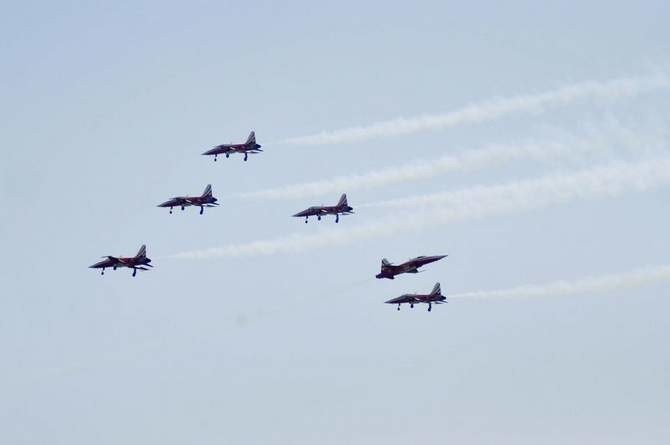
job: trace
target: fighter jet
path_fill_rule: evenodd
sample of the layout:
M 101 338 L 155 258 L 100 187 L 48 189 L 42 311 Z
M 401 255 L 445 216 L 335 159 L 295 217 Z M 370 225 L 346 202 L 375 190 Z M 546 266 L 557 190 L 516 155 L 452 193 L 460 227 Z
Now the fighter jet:
M 310 216 L 316 216 L 318 220 L 321 220 L 322 216 L 329 215 L 336 215 L 335 222 L 338 223 L 340 215 L 348 215 L 353 214 L 353 208 L 348 205 L 346 194 L 343 194 L 338 202 L 335 206 L 314 206 L 293 215 L 293 217 L 305 217 L 305 223 L 307 223 Z
M 391 264 L 386 258 L 382 259 L 381 264 L 381 272 L 375 276 L 376 278 L 381 279 L 385 278 L 392 279 L 397 275 L 405 273 L 416 273 L 421 272 L 417 269 L 427 264 L 438 261 L 446 257 L 448 255 L 441 255 L 437 256 L 420 256 L 409 260 L 401 264 L 395 265 Z
M 135 257 L 125 257 L 103 256 L 104 260 L 88 267 L 102 269 L 101 274 L 104 274 L 105 269 L 111 267 L 114 271 L 119 267 L 133 268 L 133 272 L 132 276 L 135 277 L 137 270 L 151 270 L 146 267 L 154 267 L 150 263 L 152 260 L 146 257 L 146 246 L 142 245 Z
M 424 303 L 428 304 L 428 311 L 432 311 L 432 304 L 440 304 L 447 303 L 446 297 L 441 294 L 440 282 L 437 282 L 430 294 L 405 294 L 385 302 L 388 304 L 397 304 L 398 306 L 397 310 L 400 310 L 401 304 L 409 304 L 412 309 L 416 303 Z
M 249 135 L 245 143 L 237 144 L 225 144 L 219 145 L 201 154 L 204 155 L 214 155 L 214 161 L 217 161 L 218 154 L 225 154 L 227 159 L 231 153 L 244 153 L 244 161 L 248 161 L 248 153 L 257 153 L 262 152 L 261 145 L 256 143 L 255 133 L 253 130 Z
M 210 184 L 208 184 L 203 192 L 201 196 L 188 197 L 190 196 L 175 197 L 163 203 L 158 205 L 158 207 L 169 207 L 171 215 L 173 207 L 180 207 L 182 211 L 188 206 L 200 206 L 200 214 L 202 215 L 204 211 L 204 207 L 211 207 L 218 206 L 217 200 L 218 199 L 212 196 L 212 189 Z

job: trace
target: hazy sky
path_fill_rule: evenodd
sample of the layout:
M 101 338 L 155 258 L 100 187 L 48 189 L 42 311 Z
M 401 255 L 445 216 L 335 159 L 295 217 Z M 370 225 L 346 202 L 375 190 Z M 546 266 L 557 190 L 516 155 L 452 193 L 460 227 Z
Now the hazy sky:
M 384 2 L 126 2 L 17 2 L 5 4 L 0 15 L 0 136 L 0 196 L 4 216 L 0 220 L 0 318 L 0 442 L 10 444 L 387 444 L 565 444 L 666 444 L 670 439 L 670 276 L 669 135 L 670 77 L 670 3 L 661 0 L 632 2 L 412 2 L 400 7 Z M 144 242 L 156 268 L 132 278 L 129 270 L 99 272 L 86 268 L 102 255 L 133 255 Z M 375 281 L 382 256 L 396 262 L 421 254 L 450 254 L 421 274 Z M 155 205 L 173 196 L 199 193 L 208 182 L 223 205 L 199 215 L 196 208 L 170 215 Z M 437 280 L 451 302 L 428 313 L 423 306 L 398 311 L 382 302 L 406 292 L 429 290 Z M 239 155 L 215 162 L 199 154 L 216 144 L 244 140 L 252 128 L 266 151 L 243 162 Z M 346 191 L 356 215 L 306 224 L 290 215 L 311 205 L 333 203 Z

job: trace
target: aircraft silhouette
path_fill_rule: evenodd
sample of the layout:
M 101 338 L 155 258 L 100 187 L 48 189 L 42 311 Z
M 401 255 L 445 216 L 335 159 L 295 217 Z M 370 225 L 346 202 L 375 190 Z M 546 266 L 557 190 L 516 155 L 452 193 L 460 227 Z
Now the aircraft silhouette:
M 201 154 L 204 155 L 214 155 L 214 161 L 217 161 L 218 154 L 225 154 L 227 159 L 232 153 L 240 153 L 244 154 L 244 161 L 248 161 L 248 154 L 251 153 L 255 154 L 263 151 L 260 145 L 256 143 L 255 133 L 253 130 L 247 138 L 246 142 L 238 144 L 225 144 L 219 145 Z
M 182 212 L 187 206 L 199 206 L 201 215 L 204 211 L 204 207 L 211 207 L 218 206 L 217 199 L 212 196 L 212 188 L 210 184 L 208 184 L 202 194 L 203 195 L 190 197 L 189 196 L 175 197 L 163 203 L 158 205 L 158 207 L 169 207 L 171 214 L 173 207 L 181 207 Z
M 432 311 L 432 304 L 440 304 L 447 303 L 446 297 L 441 294 L 440 282 L 437 282 L 432 291 L 428 294 L 405 294 L 387 301 L 384 303 L 391 304 L 397 304 L 398 306 L 397 310 L 400 310 L 400 306 L 403 304 L 409 304 L 412 309 L 414 304 L 423 303 L 428 304 L 428 311 Z
M 133 272 L 132 276 L 135 277 L 138 270 L 151 270 L 146 267 L 153 267 L 150 263 L 151 259 L 147 258 L 146 253 L 146 246 L 142 244 L 137 254 L 133 257 L 125 257 L 103 256 L 104 260 L 88 267 L 93 268 L 102 269 L 101 274 L 104 275 L 105 269 L 110 267 L 114 270 L 120 267 L 132 268 Z
M 310 216 L 316 216 L 318 220 L 321 220 L 322 216 L 329 215 L 336 215 L 335 223 L 339 223 L 339 215 L 348 215 L 353 214 L 353 208 L 348 205 L 346 194 L 343 194 L 338 202 L 335 206 L 313 206 L 291 216 L 294 217 L 305 217 L 305 223 L 307 223 Z
M 381 279 L 385 278 L 392 279 L 397 275 L 405 273 L 416 273 L 421 272 L 417 269 L 427 264 L 438 261 L 446 257 L 448 255 L 441 255 L 437 256 L 420 256 L 409 260 L 403 263 L 396 265 L 391 264 L 386 258 L 382 259 L 381 264 L 381 272 L 375 276 L 376 278 Z

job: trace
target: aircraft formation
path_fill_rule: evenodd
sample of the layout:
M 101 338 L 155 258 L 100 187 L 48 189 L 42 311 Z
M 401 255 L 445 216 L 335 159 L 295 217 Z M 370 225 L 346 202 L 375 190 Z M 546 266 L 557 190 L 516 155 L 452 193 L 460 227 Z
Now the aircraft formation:
M 146 253 L 146 246 L 142 245 L 135 256 L 129 257 L 105 255 L 103 260 L 88 267 L 95 269 L 101 269 L 101 276 L 108 269 L 127 268 L 132 269 L 132 277 L 136 276 L 138 270 L 146 271 L 153 267 Z M 385 257 L 381 262 L 381 272 L 376 275 L 376 279 L 394 279 L 398 275 L 407 273 L 414 274 L 420 272 L 419 268 L 442 259 L 448 255 L 438 255 L 434 256 L 420 256 L 394 266 Z M 162 208 L 169 208 L 169 213 L 173 214 L 173 208 L 177 207 L 184 211 L 186 207 L 200 207 L 199 215 L 203 214 L 206 207 L 215 207 L 219 205 L 218 199 L 213 196 L 212 187 L 209 183 L 200 196 L 175 196 L 156 206 Z M 323 217 L 330 215 L 335 216 L 335 223 L 339 223 L 340 216 L 355 214 L 353 209 L 348 203 L 346 194 L 342 194 L 337 204 L 330 206 L 312 206 L 293 215 L 292 217 L 305 218 L 305 223 L 309 222 L 309 217 L 316 217 L 319 222 Z M 245 143 L 231 144 L 221 144 L 201 154 L 213 157 L 216 162 L 218 155 L 223 155 L 227 158 L 236 153 L 244 155 L 243 161 L 248 161 L 248 155 L 262 152 L 261 145 L 256 142 L 255 132 L 251 131 Z M 411 309 L 416 304 L 428 304 L 428 311 L 432 311 L 432 305 L 447 303 L 446 298 L 441 292 L 440 282 L 437 282 L 429 294 L 408 293 L 389 300 L 385 304 L 396 304 L 399 311 L 402 304 L 409 304 Z

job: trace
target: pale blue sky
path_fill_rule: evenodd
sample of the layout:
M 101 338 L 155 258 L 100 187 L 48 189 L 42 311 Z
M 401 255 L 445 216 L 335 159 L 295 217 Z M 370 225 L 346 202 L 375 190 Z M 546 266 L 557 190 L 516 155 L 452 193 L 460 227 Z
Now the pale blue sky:
M 382 301 L 408 291 L 428 291 L 438 279 L 445 294 L 570 279 L 668 263 L 670 217 L 668 188 L 551 206 L 309 252 L 196 261 L 164 258 L 178 252 L 315 232 L 334 223 L 306 224 L 288 216 L 310 205 L 335 201 L 337 196 L 281 201 L 222 199 L 222 206 L 199 216 L 196 210 L 170 215 L 155 205 L 174 195 L 197 193 L 209 182 L 218 197 L 428 159 L 486 145 L 608 133 L 619 126 L 644 135 L 667 133 L 668 90 L 615 101 L 585 101 L 539 114 L 517 114 L 486 123 L 356 143 L 312 147 L 271 144 L 282 139 L 404 116 L 446 112 L 495 97 L 540 92 L 576 82 L 650 74 L 670 66 L 670 7 L 666 1 L 618 2 L 417 2 L 398 7 L 384 2 L 317 4 L 310 2 L 203 2 L 159 2 L 22 2 L 4 4 L 0 16 L 0 133 L 1 265 L 0 330 L 0 442 L 11 444 L 262 444 L 549 443 L 661 444 L 670 441 L 669 284 L 596 294 L 528 300 L 453 301 L 428 313 L 422 308 L 397 312 Z M 352 204 L 510 181 L 636 157 L 614 151 L 593 158 L 550 163 L 522 162 L 350 194 Z M 157 268 L 133 279 L 125 269 L 101 275 L 86 268 L 104 254 L 132 254 L 145 242 Z M 450 254 L 421 274 L 383 282 L 374 280 L 381 256 L 397 261 L 421 254 Z M 217 143 L 243 140 L 252 128 L 266 151 L 244 163 L 238 156 L 213 162 L 199 154 Z M 402 217 L 368 208 L 342 220 L 337 229 Z

